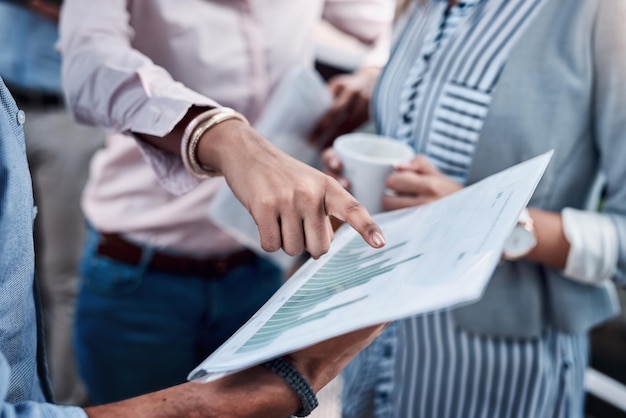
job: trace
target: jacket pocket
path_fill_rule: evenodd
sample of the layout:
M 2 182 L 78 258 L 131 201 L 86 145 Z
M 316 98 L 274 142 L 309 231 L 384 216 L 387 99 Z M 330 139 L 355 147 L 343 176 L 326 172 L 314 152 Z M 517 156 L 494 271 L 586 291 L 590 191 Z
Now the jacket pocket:
M 490 94 L 477 88 L 451 81 L 445 84 L 438 104 L 435 110 L 427 151 L 428 156 L 432 158 L 441 170 L 458 181 L 464 182 L 473 158 L 474 152 L 487 115 L 492 98 Z

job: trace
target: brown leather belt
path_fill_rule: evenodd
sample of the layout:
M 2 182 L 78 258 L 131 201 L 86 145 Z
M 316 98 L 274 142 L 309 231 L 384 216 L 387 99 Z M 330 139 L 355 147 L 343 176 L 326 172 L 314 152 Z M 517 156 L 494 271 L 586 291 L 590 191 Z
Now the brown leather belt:
M 217 279 L 235 268 L 254 261 L 257 257 L 255 253 L 249 250 L 244 250 L 223 256 L 216 256 L 201 258 L 178 256 L 157 251 L 154 251 L 148 265 L 149 269 L 185 276 L 194 276 L 209 279 Z M 143 248 L 138 245 L 127 240 L 117 233 L 101 233 L 101 240 L 97 248 L 97 254 L 110 258 L 117 261 L 137 266 L 142 260 Z

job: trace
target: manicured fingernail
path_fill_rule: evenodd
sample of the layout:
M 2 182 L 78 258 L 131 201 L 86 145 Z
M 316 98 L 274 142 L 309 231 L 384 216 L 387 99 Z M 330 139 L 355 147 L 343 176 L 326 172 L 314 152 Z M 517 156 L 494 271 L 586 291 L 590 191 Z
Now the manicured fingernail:
M 380 247 L 386 244 L 386 242 L 382 234 L 378 232 L 374 232 L 372 235 L 372 240 L 374 244 L 378 247 Z

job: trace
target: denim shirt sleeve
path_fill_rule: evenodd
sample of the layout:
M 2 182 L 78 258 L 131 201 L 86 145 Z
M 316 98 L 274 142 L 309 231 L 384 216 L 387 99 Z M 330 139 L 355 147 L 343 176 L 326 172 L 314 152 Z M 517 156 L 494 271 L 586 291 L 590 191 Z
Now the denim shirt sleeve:
M 30 176 L 26 159 L 24 137 L 22 126 L 26 117 L 18 108 L 0 78 L 0 418 L 78 417 L 86 418 L 86 413 L 80 408 L 56 406 L 45 402 L 47 384 L 43 369 L 40 365 L 42 352 L 37 348 L 41 340 L 38 331 L 34 288 L 33 199 Z
M 77 407 L 60 406 L 48 403 L 33 401 L 25 401 L 14 403 L 10 403 L 6 401 L 7 396 L 9 392 L 9 377 L 11 373 L 11 369 L 3 353 L 0 351 L 0 418 L 87 418 L 86 412 L 82 409 Z

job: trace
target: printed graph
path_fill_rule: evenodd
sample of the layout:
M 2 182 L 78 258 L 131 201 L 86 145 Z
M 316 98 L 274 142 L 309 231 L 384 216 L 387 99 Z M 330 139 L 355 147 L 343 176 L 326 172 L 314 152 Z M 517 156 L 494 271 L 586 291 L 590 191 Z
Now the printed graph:
M 372 251 L 358 235 L 350 241 L 329 261 L 292 295 L 250 339 L 236 351 L 240 353 L 245 353 L 265 346 L 273 341 L 286 331 L 300 325 L 326 316 L 331 312 L 363 300 L 366 296 L 321 310 L 315 310 L 316 307 L 340 292 L 366 284 L 377 277 L 393 270 L 399 265 L 419 258 L 422 254 L 415 255 L 399 261 L 392 262 L 389 253 L 407 245 L 406 241 L 383 250 Z

